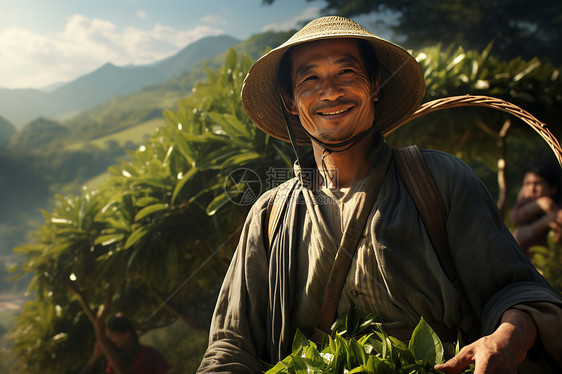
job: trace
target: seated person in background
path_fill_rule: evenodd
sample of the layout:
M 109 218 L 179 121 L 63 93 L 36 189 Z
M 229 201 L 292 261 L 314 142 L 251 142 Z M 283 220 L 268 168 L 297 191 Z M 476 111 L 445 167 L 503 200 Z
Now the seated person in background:
M 118 355 L 122 362 L 118 364 L 123 367 L 126 373 L 135 374 L 164 374 L 172 367 L 156 349 L 140 344 L 136 330 L 130 320 L 123 313 L 117 313 L 109 318 L 107 324 L 107 336 L 118 352 Z M 103 353 L 100 343 L 96 342 L 92 355 L 81 373 L 89 373 L 94 367 L 96 363 L 101 357 Z M 105 373 L 114 373 L 119 372 L 114 369 L 108 359 Z
M 560 207 L 560 168 L 555 162 L 547 160 L 540 160 L 530 164 L 526 169 L 523 176 L 522 186 L 518 196 L 517 202 L 511 213 L 511 222 L 517 229 L 512 233 L 527 256 L 532 257 L 529 248 L 535 245 L 546 246 L 548 233 L 552 230 L 558 243 L 561 239 L 562 229 L 562 211 Z

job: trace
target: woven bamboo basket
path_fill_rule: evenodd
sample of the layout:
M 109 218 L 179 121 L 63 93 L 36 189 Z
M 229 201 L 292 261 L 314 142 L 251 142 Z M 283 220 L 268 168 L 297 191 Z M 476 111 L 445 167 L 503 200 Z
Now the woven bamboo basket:
M 560 165 L 562 165 L 562 150 L 558 141 L 548 128 L 546 124 L 540 121 L 528 112 L 509 102 L 496 98 L 486 96 L 466 95 L 455 96 L 438 99 L 422 104 L 416 112 L 410 117 L 397 126 L 394 130 L 402 126 L 408 122 L 428 113 L 444 109 L 465 106 L 475 106 L 492 108 L 506 112 L 519 118 L 534 129 L 547 143 L 554 153 Z

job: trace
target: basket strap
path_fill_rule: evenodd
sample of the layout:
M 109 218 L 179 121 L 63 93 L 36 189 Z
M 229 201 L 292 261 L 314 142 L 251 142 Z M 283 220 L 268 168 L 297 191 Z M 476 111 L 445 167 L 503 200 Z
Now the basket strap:
M 277 199 L 278 188 L 273 193 L 272 197 L 269 200 L 267 206 L 266 221 L 266 225 L 267 229 L 265 233 L 266 237 L 266 246 L 267 250 L 268 258 L 271 251 L 272 242 L 274 237 L 275 232 L 282 214 L 283 209 L 283 205 L 280 199 Z
M 298 183 L 298 179 L 286 184 L 279 186 L 273 191 L 272 195 L 269 199 L 266 208 L 266 212 L 264 224 L 264 242 L 266 249 L 268 259 L 269 259 L 274 238 L 278 229 L 280 221 L 283 215 L 289 199 L 290 199 Z
M 447 212 L 435 181 L 420 151 L 417 146 L 413 145 L 408 147 L 393 149 L 393 156 L 401 176 L 406 186 L 409 193 L 415 204 L 429 237 L 442 268 L 451 282 L 456 284 L 456 271 L 451 256 L 448 243 L 446 228 Z

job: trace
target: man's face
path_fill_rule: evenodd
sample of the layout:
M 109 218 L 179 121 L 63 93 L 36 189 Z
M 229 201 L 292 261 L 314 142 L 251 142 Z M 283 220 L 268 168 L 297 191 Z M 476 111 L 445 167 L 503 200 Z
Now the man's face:
M 372 127 L 375 115 L 373 102 L 379 99 L 375 94 L 376 84 L 369 79 L 369 75 L 362 58 L 357 41 L 352 39 L 329 39 L 309 43 L 295 47 L 291 54 L 293 98 L 284 98 L 291 113 L 298 116 L 303 127 L 312 135 L 318 139 L 327 143 L 347 140 L 353 136 Z
M 550 186 L 544 178 L 537 174 L 533 172 L 528 172 L 524 175 L 521 195 L 523 198 L 536 199 L 540 197 L 547 196 L 552 197 L 556 192 L 556 186 Z

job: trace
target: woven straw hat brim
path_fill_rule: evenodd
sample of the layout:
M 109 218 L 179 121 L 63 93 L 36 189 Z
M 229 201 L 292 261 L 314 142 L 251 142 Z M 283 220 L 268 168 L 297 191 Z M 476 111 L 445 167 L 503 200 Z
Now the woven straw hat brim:
M 351 38 L 364 39 L 372 45 L 380 62 L 380 99 L 375 104 L 375 128 L 385 135 L 389 134 L 404 120 L 408 118 L 419 106 L 424 94 L 425 86 L 423 75 L 417 62 L 406 50 L 369 32 L 353 21 L 343 17 L 329 16 L 313 20 L 280 46 L 272 50 L 255 62 L 245 79 L 241 92 L 243 106 L 254 123 L 262 130 L 272 136 L 287 142 L 290 141 L 284 119 L 278 78 L 279 64 L 284 53 L 290 48 L 297 45 L 318 40 L 341 38 Z M 297 117 L 289 113 L 288 118 L 298 143 L 302 145 L 309 144 L 310 140 L 301 126 Z

